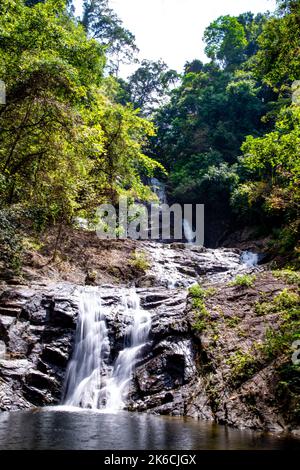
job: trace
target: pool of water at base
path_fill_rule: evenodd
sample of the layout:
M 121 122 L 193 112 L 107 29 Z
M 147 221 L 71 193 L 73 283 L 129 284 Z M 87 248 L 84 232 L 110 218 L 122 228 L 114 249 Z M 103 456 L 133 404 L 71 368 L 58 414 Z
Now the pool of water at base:
M 95 411 L 61 407 L 47 408 L 26 411 L 4 412 L 0 413 L 0 449 L 61 450 L 203 450 L 224 450 L 234 449 L 238 450 L 281 449 L 300 449 L 300 440 L 287 437 L 247 430 L 240 430 L 206 421 L 200 421 L 189 418 L 169 417 L 138 413 L 120 412 L 116 414 L 107 412 L 103 413 Z

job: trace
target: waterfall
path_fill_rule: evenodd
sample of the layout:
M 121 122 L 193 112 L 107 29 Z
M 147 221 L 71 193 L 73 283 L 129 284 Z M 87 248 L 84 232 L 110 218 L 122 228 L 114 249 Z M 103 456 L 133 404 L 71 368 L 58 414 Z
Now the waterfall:
M 186 239 L 188 243 L 192 243 L 195 238 L 195 236 L 193 232 L 192 228 L 188 220 L 186 219 L 184 219 L 183 222 L 183 226 L 185 239 Z
M 132 322 L 125 339 L 125 345 L 128 340 L 128 347 L 125 347 L 119 354 L 115 363 L 112 376 L 106 387 L 107 401 L 106 407 L 111 410 L 115 410 L 124 408 L 124 402 L 127 396 L 131 378 L 135 364 L 140 355 L 142 349 L 147 341 L 151 325 L 151 317 L 149 312 L 141 309 L 139 297 L 134 289 L 130 289 L 129 295 L 125 295 L 123 301 L 126 314 L 132 317 Z
M 69 406 L 98 409 L 104 409 L 114 411 L 124 408 L 130 384 L 136 363 L 148 338 L 151 325 L 151 315 L 146 311 L 142 310 L 139 297 L 135 289 L 125 289 L 122 301 L 125 318 L 130 318 L 130 324 L 125 335 L 124 348 L 120 351 L 114 364 L 110 360 L 110 345 L 106 320 L 105 310 L 102 306 L 99 288 L 84 288 L 80 293 L 79 315 L 73 355 L 68 367 L 65 382 L 65 391 L 63 404 Z
M 73 355 L 68 367 L 65 382 L 65 393 L 64 404 L 66 405 L 87 408 L 100 408 L 100 393 L 102 386 L 101 380 L 104 378 L 100 375 L 104 368 L 104 361 L 107 360 L 110 353 L 110 347 L 106 323 L 101 306 L 101 298 L 98 289 L 91 287 L 81 290 L 80 295 L 79 314 Z
M 155 193 L 158 198 L 160 204 L 167 204 L 167 200 L 165 184 L 155 178 L 151 178 L 150 182 L 152 191 Z
M 241 258 L 241 262 L 248 267 L 253 267 L 257 266 L 259 259 L 258 254 L 250 251 L 246 251 L 242 253 Z

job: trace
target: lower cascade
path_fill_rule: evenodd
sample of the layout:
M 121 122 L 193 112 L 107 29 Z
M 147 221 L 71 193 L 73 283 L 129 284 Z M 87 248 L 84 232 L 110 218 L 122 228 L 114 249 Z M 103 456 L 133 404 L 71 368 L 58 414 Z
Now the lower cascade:
M 77 291 L 79 306 L 73 353 L 68 365 L 64 383 L 63 404 L 67 406 L 115 411 L 126 408 L 131 395 L 135 368 L 141 382 L 138 387 L 144 387 L 148 379 L 148 373 L 141 378 L 139 363 L 148 342 L 151 328 L 156 328 L 156 321 L 163 322 L 168 316 L 168 298 L 176 298 L 181 289 L 183 293 L 180 302 L 185 299 L 187 292 L 186 287 L 195 283 L 195 278 L 200 271 L 207 269 L 207 275 L 211 282 L 223 279 L 231 279 L 237 274 L 256 269 L 257 255 L 247 251 L 241 255 L 228 250 L 178 250 L 160 245 L 154 245 L 152 254 L 152 273 L 157 287 L 142 289 L 143 300 L 149 306 L 141 307 L 140 289 L 132 288 L 113 288 L 110 295 L 105 287 L 86 286 Z M 177 362 L 183 350 L 185 366 L 182 375 L 187 375 L 190 368 L 185 344 L 180 344 L 180 354 L 175 352 Z M 161 299 L 166 299 L 166 305 L 159 308 Z M 178 364 L 174 366 L 176 370 L 180 368 Z M 176 308 L 171 314 L 176 314 Z M 174 380 L 167 378 L 166 382 Z M 174 343 L 172 349 L 176 348 Z
M 116 359 L 111 366 L 111 351 L 106 317 L 107 307 L 102 307 L 100 288 L 86 287 L 79 292 L 80 300 L 79 315 L 76 333 L 73 355 L 67 370 L 65 384 L 65 390 L 63 404 L 69 406 L 117 411 L 124 408 L 135 365 L 147 340 L 151 326 L 151 315 L 141 308 L 139 296 L 134 288 L 124 290 L 121 301 L 124 318 L 129 319 L 129 324 L 126 328 L 124 347 L 118 354 Z

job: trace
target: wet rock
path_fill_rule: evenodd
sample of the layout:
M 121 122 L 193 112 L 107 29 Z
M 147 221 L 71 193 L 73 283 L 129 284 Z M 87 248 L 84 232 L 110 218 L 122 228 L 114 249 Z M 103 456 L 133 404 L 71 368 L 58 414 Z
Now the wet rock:
M 42 405 L 55 403 L 59 400 L 67 364 L 71 354 L 76 318 L 78 311 L 78 296 L 74 295 L 74 286 L 63 286 L 59 285 L 46 288 L 39 286 L 32 288 L 8 288 L 0 295 L 0 306 L 5 314 L 0 314 L 0 340 L 2 337 L 6 345 L 6 355 L 0 360 L 0 390 L 4 391 L 7 398 L 2 400 L 2 409 L 10 410 L 23 408 L 32 405 Z M 12 315 L 12 309 L 18 309 L 18 316 Z M 3 386 L 1 380 L 6 382 Z
M 32 403 L 26 400 L 22 390 L 15 387 L 14 388 L 8 383 L 2 382 L 0 377 L 0 411 L 15 411 L 20 409 L 24 409 L 32 407 Z
M 66 367 L 69 357 L 69 356 L 68 352 L 64 351 L 61 349 L 57 347 L 51 346 L 45 346 L 43 350 L 42 356 L 42 360 L 43 360 L 50 363 L 60 367 Z
M 25 359 L 18 359 L 14 360 L 10 359 L 2 359 L 0 362 L 0 375 L 3 379 L 10 380 L 15 379 L 19 380 L 23 379 L 33 365 L 29 360 Z
M 52 304 L 51 300 L 46 298 L 42 293 L 38 293 L 31 298 L 23 307 L 21 314 L 21 318 L 29 321 L 33 325 L 41 325 L 46 324 L 49 320 L 49 315 Z
M 0 359 L 3 359 L 5 357 L 6 351 L 6 346 L 5 342 L 0 340 Z
M 25 381 L 26 385 L 33 387 L 37 389 L 48 391 L 55 393 L 59 392 L 59 382 L 55 379 L 52 377 L 37 370 L 31 370 L 27 375 L 26 373 Z
M 9 331 L 10 327 L 14 324 L 16 320 L 12 317 L 9 317 L 4 315 L 0 315 L 0 339 L 4 341 L 5 344 L 8 344 L 9 340 Z
M 58 403 L 58 401 L 49 391 L 45 390 L 41 390 L 38 388 L 30 386 L 24 384 L 23 389 L 24 396 L 26 400 L 35 406 L 45 406 Z
M 64 299 L 55 299 L 54 305 L 50 312 L 50 321 L 55 325 L 65 328 L 76 328 L 76 321 L 75 321 L 77 313 L 75 309 L 77 308 L 72 301 Z

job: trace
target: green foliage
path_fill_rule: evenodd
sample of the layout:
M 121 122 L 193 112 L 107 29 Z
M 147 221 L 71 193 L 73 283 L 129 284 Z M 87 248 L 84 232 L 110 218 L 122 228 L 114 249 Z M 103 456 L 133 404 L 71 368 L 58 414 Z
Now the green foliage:
M 132 256 L 132 258 L 130 262 L 130 265 L 135 269 L 142 272 L 146 272 L 150 267 L 149 259 L 148 258 L 145 253 L 146 252 L 139 251 L 135 251 Z
M 299 128 L 299 107 L 296 102 L 291 106 L 292 82 L 300 78 L 299 31 L 299 1 L 281 1 L 279 11 L 274 15 L 254 15 L 248 12 L 237 17 L 223 16 L 214 21 L 205 31 L 206 53 L 212 59 L 210 63 L 204 64 L 196 60 L 186 64 L 180 86 L 172 91 L 170 101 L 156 113 L 157 136 L 152 141 L 152 155 L 164 164 L 169 172 L 168 188 L 171 198 L 179 202 L 200 202 L 205 204 L 207 214 L 213 213 L 225 221 L 238 216 L 238 224 L 256 224 L 265 234 L 274 229 L 279 231 L 273 246 L 274 253 L 291 254 L 298 243 L 299 231 Z
M 238 350 L 230 356 L 226 362 L 231 368 L 231 374 L 230 378 L 232 383 L 236 385 L 251 378 L 257 371 L 259 367 L 259 362 L 258 358 L 254 356 L 254 354 L 249 351 L 245 352 Z
M 129 78 L 127 83 L 125 83 L 125 90 L 127 94 L 127 99 L 134 104 L 135 108 L 139 109 L 143 115 L 151 115 L 155 109 L 162 105 L 169 91 L 170 86 L 175 84 L 178 78 L 178 74 L 173 70 L 169 70 L 166 64 L 161 61 L 153 61 L 143 60 L 138 68 Z
M 282 409 L 281 410 L 282 414 L 286 416 L 289 422 L 298 423 L 300 418 L 300 369 L 299 365 L 293 365 L 289 360 L 281 364 L 277 371 L 278 377 L 278 381 L 276 389 L 276 395 L 280 401 L 282 405 Z
M 181 85 L 170 93 L 170 102 L 156 112 L 157 135 L 152 141 L 152 155 L 164 164 L 169 172 L 169 190 L 172 198 L 179 202 L 205 203 L 207 212 L 213 212 L 222 218 L 231 213 L 230 202 L 231 195 L 238 185 L 240 177 L 237 165 L 241 145 L 248 134 L 257 134 L 265 125 L 260 121 L 266 110 L 264 90 L 254 78 L 252 73 L 242 69 L 237 71 L 237 64 L 246 59 L 255 51 L 254 43 L 260 31 L 255 19 L 251 15 L 240 19 L 229 17 L 220 18 L 206 30 L 206 38 L 213 62 L 204 65 L 196 61 L 186 65 Z M 242 48 L 232 46 L 232 35 Z
M 204 331 L 207 327 L 207 322 L 205 319 L 201 319 L 199 315 L 195 315 L 195 320 L 192 327 L 194 330 L 200 333 Z
M 238 326 L 242 319 L 240 317 L 236 316 L 229 318 L 225 318 L 225 322 L 227 326 L 231 328 L 236 328 L 234 327 Z
M 23 249 L 21 236 L 20 236 L 18 231 L 19 225 L 19 217 L 18 210 L 8 209 L 2 209 L 0 212 L 0 244 L 1 248 L 0 253 L 0 269 L 2 263 L 2 268 L 10 269 L 14 272 L 18 272 L 20 268 L 21 264 L 21 257 Z
M 198 298 L 203 299 L 205 296 L 205 289 L 201 288 L 199 284 L 195 284 L 188 288 L 188 290 L 190 295 L 193 299 Z
M 265 15 L 259 14 L 255 17 L 251 12 L 247 12 L 236 17 L 229 16 L 229 15 L 220 17 L 206 28 L 204 35 L 204 40 L 206 44 L 205 51 L 208 57 L 217 62 L 223 67 L 229 69 L 234 69 L 241 65 L 248 58 L 258 51 L 258 38 L 262 31 L 267 19 Z
M 255 310 L 258 315 L 279 314 L 280 327 L 276 329 L 269 328 L 266 335 L 266 339 L 262 349 L 265 356 L 269 359 L 275 358 L 281 354 L 292 354 L 292 345 L 294 341 L 300 338 L 300 297 L 298 293 L 288 289 L 285 289 L 274 297 L 273 301 L 265 302 L 258 302 L 255 307 Z
M 289 284 L 294 284 L 299 286 L 300 284 L 300 272 L 289 269 L 285 269 L 281 270 L 276 270 L 272 272 L 273 276 L 277 278 L 282 279 Z
M 254 63 L 256 75 L 263 80 L 264 83 L 278 91 L 285 92 L 286 87 L 289 87 L 290 83 L 295 80 L 299 80 L 300 74 L 299 46 L 300 38 L 300 5 L 298 1 L 281 1 L 279 6 L 283 7 L 280 15 L 270 19 L 266 24 L 258 40 L 259 45 L 259 49 L 255 57 Z
M 154 125 L 140 117 L 131 105 L 123 106 L 116 101 L 120 85 L 111 77 L 104 78 L 103 71 L 106 60 L 104 47 L 94 39 L 89 39 L 83 27 L 67 12 L 65 0 L 49 0 L 27 7 L 22 0 L 3 0 L 0 7 L 0 77 L 5 81 L 7 92 L 7 104 L 1 107 L 0 124 L 0 208 L 18 204 L 36 212 L 35 226 L 41 228 L 50 223 L 72 222 L 76 214 L 93 217 L 95 208 L 102 202 L 110 201 L 115 202 L 119 194 L 125 194 L 142 199 L 148 199 L 150 191 L 142 182 L 142 178 L 163 167 L 143 153 L 148 137 L 154 135 Z
M 255 275 L 243 274 L 245 275 L 240 275 L 236 276 L 235 280 L 229 283 L 230 286 L 249 287 L 253 287 L 256 277 Z
M 290 327 L 285 321 L 279 331 L 271 329 L 268 330 L 266 336 L 266 340 L 263 347 L 263 351 L 268 359 L 274 359 L 280 355 L 283 354 L 290 357 L 292 356 L 293 352 L 292 346 L 293 342 L 300 339 L 300 321 L 299 308 L 298 311 L 298 320 L 292 319 Z
M 274 304 L 277 309 L 289 309 L 294 307 L 299 306 L 300 299 L 299 295 L 294 292 L 287 290 L 289 289 L 285 289 L 277 295 L 274 299 Z
M 129 30 L 124 27 L 122 22 L 115 12 L 110 8 L 108 0 L 83 0 L 83 17 L 82 22 L 86 30 L 90 35 L 98 40 L 105 47 L 109 60 L 109 69 L 111 73 L 118 73 L 119 69 L 120 63 L 131 63 L 134 59 L 135 54 L 139 51 L 135 43 L 135 37 Z
M 203 288 L 197 283 L 198 284 L 194 284 L 188 289 L 189 295 L 190 295 L 192 299 L 204 299 L 208 297 L 212 296 L 216 293 L 216 289 L 212 287 L 206 288 L 205 289 Z
M 231 367 L 231 379 L 235 385 L 253 376 L 257 371 L 261 365 L 282 355 L 286 356 L 290 362 L 293 351 L 292 346 L 293 342 L 300 338 L 300 297 L 298 293 L 288 289 L 284 289 L 283 291 L 276 295 L 272 301 L 266 302 L 257 302 L 255 308 L 256 314 L 261 315 L 278 314 L 279 325 L 274 328 L 268 328 L 263 344 L 253 344 L 251 349 L 247 352 L 237 351 L 226 361 Z M 286 387 L 290 386 L 287 380 Z
M 255 306 L 255 310 L 258 315 L 264 315 L 269 314 L 276 313 L 280 312 L 285 320 L 291 317 L 298 312 L 300 299 L 299 295 L 296 293 L 287 289 L 285 289 L 273 298 L 272 302 L 257 302 Z
M 214 295 L 216 291 L 214 288 L 206 288 L 208 289 L 201 288 L 199 284 L 195 284 L 190 287 L 188 291 L 191 298 L 192 309 L 194 317 L 194 322 L 192 327 L 195 331 L 200 332 L 204 331 L 208 325 L 210 315 L 205 305 L 205 299 L 210 296 Z
M 273 221 L 278 219 L 278 223 L 283 222 L 287 225 L 280 228 L 276 238 L 274 233 L 274 248 L 283 253 L 290 252 L 297 243 L 299 226 L 299 211 L 300 193 L 299 189 L 300 173 L 300 160 L 299 156 L 300 140 L 300 108 L 296 106 L 284 108 L 279 114 L 274 131 L 260 138 L 248 137 L 242 147 L 244 154 L 240 161 L 241 168 L 248 174 L 248 181 L 243 183 L 234 190 L 232 197 L 232 204 L 239 210 L 253 210 L 258 211 L 267 220 Z
M 274 306 L 272 302 L 260 302 L 260 301 L 255 303 L 255 313 L 259 316 L 267 315 L 270 314 L 274 313 Z
M 299 257 L 296 251 L 299 251 L 299 247 L 297 245 L 299 241 L 299 222 L 298 220 L 292 221 L 290 225 L 282 228 L 273 228 L 272 233 L 272 238 L 268 244 L 271 250 L 282 255 L 291 254 L 295 253 L 295 257 L 291 258 L 292 263 L 296 269 L 299 267 Z
M 205 52 L 207 56 L 213 60 L 219 61 L 221 65 L 225 67 L 231 65 L 238 65 L 243 62 L 245 49 L 247 45 L 247 41 L 245 31 L 242 25 L 237 18 L 228 15 L 226 16 L 221 16 L 206 29 L 204 35 L 204 40 L 206 44 Z

